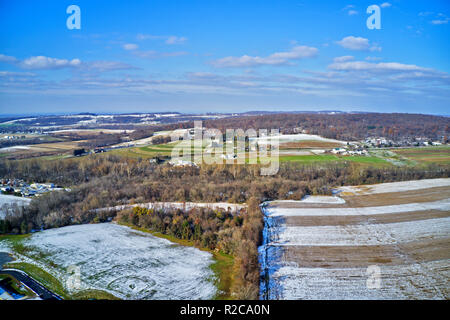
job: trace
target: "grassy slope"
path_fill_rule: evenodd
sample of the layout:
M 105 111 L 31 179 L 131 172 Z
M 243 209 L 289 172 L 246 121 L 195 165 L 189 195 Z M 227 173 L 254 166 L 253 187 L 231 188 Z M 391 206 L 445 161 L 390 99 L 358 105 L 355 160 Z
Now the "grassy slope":
M 12 276 L 4 274 L 0 274 L 0 281 L 4 280 L 5 279 L 9 279 L 12 289 L 17 293 L 25 296 L 32 297 L 37 296 L 32 291 L 25 286 L 22 286 L 20 282 Z
M 73 299 L 79 300 L 96 299 L 101 300 L 99 299 L 117 300 L 118 298 L 107 292 L 99 290 L 85 290 L 72 294 L 66 291 L 60 281 L 48 272 L 37 266 L 29 263 L 21 262 L 13 262 L 15 261 L 5 264 L 4 268 L 14 268 L 25 272 L 34 279 L 39 282 L 51 291 L 66 299 L 72 300 Z M 27 256 L 27 250 L 22 241 L 30 236 L 30 233 L 25 235 L 0 235 L 0 240 L 4 240 L 9 241 L 14 252 Z M 29 258 L 34 259 L 34 256 Z

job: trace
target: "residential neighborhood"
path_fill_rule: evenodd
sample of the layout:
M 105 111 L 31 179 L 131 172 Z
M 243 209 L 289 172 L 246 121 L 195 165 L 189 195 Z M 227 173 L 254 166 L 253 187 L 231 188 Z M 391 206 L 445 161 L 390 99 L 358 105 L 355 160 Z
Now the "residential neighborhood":
M 30 197 L 39 196 L 48 192 L 54 191 L 69 190 L 67 189 L 59 187 L 52 183 L 33 183 L 29 184 L 21 179 L 0 179 L 0 189 L 3 194 L 8 194 L 20 196 L 25 197 Z

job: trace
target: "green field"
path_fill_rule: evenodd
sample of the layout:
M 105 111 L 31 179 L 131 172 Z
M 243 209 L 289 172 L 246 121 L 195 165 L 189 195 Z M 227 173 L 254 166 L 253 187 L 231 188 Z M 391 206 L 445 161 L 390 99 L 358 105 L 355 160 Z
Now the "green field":
M 364 164 L 383 165 L 389 165 L 389 162 L 380 157 L 370 156 L 341 156 L 329 154 L 324 154 L 322 155 L 287 155 L 279 157 L 280 162 L 299 162 L 308 164 L 330 162 L 340 162 L 347 161 Z M 164 156 L 170 156 L 175 145 L 173 144 L 165 144 L 161 145 L 155 145 L 115 150 L 110 153 L 133 158 L 152 158 L 159 155 Z M 192 147 L 191 148 L 191 155 L 201 151 Z M 246 162 L 247 164 L 249 162 L 247 157 Z
M 439 147 L 434 147 L 409 148 L 399 149 L 369 149 L 369 156 L 348 156 L 331 154 L 289 155 L 279 155 L 280 162 L 294 162 L 308 164 L 338 162 L 350 162 L 368 166 L 388 166 L 392 165 L 399 166 L 411 166 L 420 165 L 426 163 L 434 163 L 446 165 L 450 165 L 450 146 L 445 146 Z M 147 159 L 159 156 L 171 156 L 173 150 L 177 143 L 167 143 L 169 144 L 152 145 L 120 149 L 114 150 L 107 153 L 111 153 L 126 157 Z M 191 146 L 191 155 L 200 153 L 201 149 Z M 206 147 L 204 145 L 201 150 L 204 151 Z M 247 153 L 246 163 L 249 163 Z
M 280 162 L 300 162 L 310 164 L 316 163 L 333 162 L 339 162 L 348 161 L 352 162 L 369 164 L 380 165 L 390 165 L 386 160 L 380 158 L 369 156 L 341 156 L 326 154 L 323 155 L 300 155 L 284 156 L 280 156 Z
M 145 159 L 152 158 L 156 156 L 171 156 L 173 150 L 178 143 L 171 143 L 156 145 L 150 145 L 142 147 L 134 147 L 114 150 L 107 153 L 111 153 L 127 157 L 134 158 L 141 158 Z M 193 146 L 191 146 L 191 155 L 199 153 L 206 147 L 202 147 L 202 149 L 196 148 Z

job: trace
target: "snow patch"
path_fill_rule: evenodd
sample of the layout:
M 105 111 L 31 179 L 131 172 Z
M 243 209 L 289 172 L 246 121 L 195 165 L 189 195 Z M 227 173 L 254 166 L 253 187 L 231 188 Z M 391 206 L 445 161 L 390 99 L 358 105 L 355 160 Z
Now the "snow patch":
M 401 192 L 424 189 L 436 187 L 443 187 L 450 186 L 450 178 L 441 178 L 437 179 L 430 179 L 416 180 L 397 182 L 376 184 L 370 185 L 348 186 L 343 186 L 336 189 L 335 192 L 339 193 L 341 192 L 361 195 L 366 194 L 392 193 L 397 192 Z
M 308 203 L 327 204 L 344 204 L 345 200 L 339 197 L 335 196 L 318 196 L 306 195 L 300 200 L 279 200 L 271 202 L 273 203 Z
M 211 279 L 215 276 L 209 267 L 212 262 L 212 254 L 194 248 L 177 245 L 165 239 L 158 238 L 146 233 L 134 230 L 130 228 L 110 223 L 102 224 L 78 225 L 46 230 L 32 235 L 30 239 L 23 241 L 24 245 L 32 249 L 30 257 L 35 253 L 42 252 L 46 254 L 45 260 L 35 261 L 31 259 L 31 263 L 40 264 L 46 263 L 46 269 L 60 280 L 63 285 L 67 283 L 69 275 L 66 271 L 69 266 L 80 266 L 82 289 L 97 289 L 106 291 L 122 299 L 211 299 L 216 294 L 216 289 Z M 56 267 L 50 267 L 47 264 L 50 260 Z
M 269 207 L 266 209 L 269 215 L 274 216 L 339 216 L 362 215 L 392 214 L 404 212 L 410 212 L 426 210 L 433 210 L 450 211 L 450 199 L 446 199 L 433 202 L 417 203 L 413 203 L 397 205 L 380 206 L 370 207 L 346 208 L 287 208 Z
M 416 241 L 447 238 L 450 234 L 450 217 L 442 218 L 384 224 L 351 225 L 341 226 L 287 226 L 279 235 L 278 240 L 271 242 L 271 245 L 280 246 L 353 246 L 380 245 L 388 245 Z
M 308 299 L 327 300 L 331 299 L 336 300 L 367 299 L 377 300 L 384 299 L 449 299 L 448 292 L 439 288 L 445 287 L 450 277 L 449 260 L 441 260 L 429 262 L 415 263 L 410 265 L 388 266 L 381 266 L 381 284 L 379 289 L 369 289 L 366 284 L 368 279 L 366 268 L 349 268 L 335 269 L 313 268 L 301 268 L 290 265 L 283 266 L 273 275 L 274 281 L 279 282 L 284 289 L 281 294 L 271 295 L 269 299 L 286 299 L 291 300 Z M 427 276 L 432 272 L 433 276 Z

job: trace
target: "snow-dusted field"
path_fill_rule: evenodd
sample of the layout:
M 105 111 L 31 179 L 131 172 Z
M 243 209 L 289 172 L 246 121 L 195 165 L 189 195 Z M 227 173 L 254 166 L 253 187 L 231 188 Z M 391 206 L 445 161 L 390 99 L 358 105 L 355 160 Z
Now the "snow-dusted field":
M 0 252 L 5 252 L 10 253 L 11 251 L 10 247 L 9 247 L 5 241 L 0 241 Z
M 271 299 L 450 299 L 450 253 L 448 249 L 450 242 L 450 179 L 431 179 L 427 180 L 380 184 L 371 186 L 340 187 L 339 190 L 353 193 L 354 203 L 358 204 L 366 194 L 375 194 L 382 204 L 384 197 L 389 199 L 391 205 L 380 206 L 352 207 L 351 201 L 342 203 L 332 197 L 317 198 L 309 197 L 300 201 L 276 201 L 265 203 L 262 207 L 265 214 L 264 243 L 259 249 L 262 273 L 268 280 L 261 282 L 261 296 Z M 428 194 L 426 189 L 440 187 L 439 192 L 444 200 L 415 203 L 414 194 L 410 198 L 400 197 L 396 198 L 395 192 L 404 192 L 422 189 L 424 194 Z M 379 268 L 380 285 L 372 288 L 368 282 L 372 279 L 367 267 Z M 381 214 L 388 215 L 391 219 L 384 223 L 373 218 Z M 410 199 L 411 203 L 405 203 L 405 199 Z
M 31 148 L 29 146 L 25 146 L 21 145 L 23 146 L 14 146 L 10 147 L 0 148 L 0 153 L 11 152 L 13 152 L 19 150 L 27 150 Z
M 234 212 L 246 207 L 246 205 L 242 204 L 227 203 L 223 202 L 211 203 L 187 202 L 184 203 L 180 202 L 153 202 L 149 203 L 141 203 L 130 205 L 121 205 L 112 207 L 102 208 L 96 209 L 96 211 L 123 210 L 128 208 L 139 207 L 143 207 L 149 209 L 161 209 L 168 208 L 188 210 L 195 208 L 206 208 L 227 210 L 229 208 Z
M 450 218 L 441 218 L 439 219 L 432 219 L 384 224 L 351 225 L 341 226 L 309 226 L 305 227 L 297 226 L 287 226 L 279 236 L 278 240 L 272 243 L 272 245 L 292 246 L 300 245 L 307 246 L 350 246 L 382 245 L 393 244 L 432 239 L 441 239 L 450 236 Z
M 23 242 L 25 246 L 32 248 L 31 254 L 26 257 L 18 256 L 19 260 L 38 264 L 59 279 L 63 284 L 67 283 L 71 266 L 79 267 L 81 275 L 81 288 L 75 290 L 86 289 L 97 289 L 106 291 L 122 299 L 209 299 L 214 297 L 216 289 L 212 281 L 214 276 L 209 266 L 213 262 L 211 254 L 194 248 L 177 245 L 167 240 L 155 237 L 147 233 L 136 231 L 130 228 L 110 223 L 79 225 L 46 230 L 32 235 L 30 239 Z M 40 251 L 47 255 L 44 261 L 33 261 L 33 253 L 39 253 Z M 50 261 L 58 267 L 49 267 Z
M 424 189 L 436 187 L 445 187 L 450 186 L 450 178 L 442 178 L 438 179 L 433 179 L 415 180 L 399 182 L 376 184 L 371 185 L 351 186 L 343 186 L 338 188 L 337 192 L 349 193 L 354 194 L 375 194 L 384 193 L 401 192 Z
M 449 261 L 438 261 L 415 263 L 410 265 L 388 266 L 380 266 L 381 281 L 379 288 L 371 288 L 367 286 L 368 275 L 365 268 L 349 268 L 335 269 L 313 268 L 301 268 L 294 266 L 282 266 L 273 276 L 274 280 L 283 282 L 283 291 L 271 296 L 270 299 L 288 299 L 292 300 L 307 299 L 331 299 L 335 300 L 350 299 L 449 299 L 449 288 L 445 289 L 450 281 L 450 272 Z M 432 277 L 426 275 L 433 273 Z
M 450 211 L 450 199 L 431 202 L 419 203 L 414 203 L 395 205 L 369 207 L 349 208 L 289 208 L 269 207 L 266 209 L 268 214 L 275 217 L 278 216 L 340 216 L 363 215 L 392 214 L 404 212 L 411 212 L 425 210 L 435 210 Z M 280 203 L 278 200 L 274 203 Z
M 266 144 L 271 140 L 269 139 L 275 138 L 279 139 L 280 144 L 281 143 L 285 142 L 304 141 L 309 141 L 313 140 L 317 141 L 330 142 L 344 144 L 348 142 L 333 139 L 325 138 L 317 135 L 305 134 L 293 134 L 287 135 L 279 134 L 281 135 L 266 137 L 250 138 L 250 140 L 257 140 L 259 144 L 263 144 L 266 143 Z
M 335 196 L 316 196 L 306 195 L 300 200 L 280 200 L 272 201 L 273 204 L 282 203 L 308 203 L 327 204 L 344 204 L 345 200 L 339 197 Z

